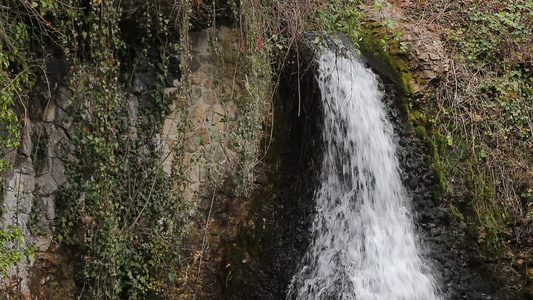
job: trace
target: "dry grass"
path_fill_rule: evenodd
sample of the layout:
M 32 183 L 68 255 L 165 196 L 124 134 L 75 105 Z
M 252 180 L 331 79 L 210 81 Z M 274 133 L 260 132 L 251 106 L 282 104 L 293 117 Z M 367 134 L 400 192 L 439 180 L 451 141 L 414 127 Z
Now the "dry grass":
M 494 245 L 503 246 L 514 244 L 523 247 L 533 245 L 531 236 L 533 217 L 533 204 L 532 200 L 533 176 L 531 168 L 533 144 L 532 104 L 533 98 L 533 79 L 532 64 L 533 42 L 531 33 L 533 17 L 533 4 L 528 1 L 459 1 L 437 0 L 433 1 L 418 1 L 409 7 L 409 11 L 419 24 L 427 26 L 433 24 L 437 29 L 452 59 L 451 68 L 438 90 L 433 108 L 437 130 L 442 136 L 449 137 L 448 155 L 456 155 L 460 146 L 466 154 L 460 160 L 456 170 L 448 170 L 449 173 L 461 173 L 466 193 L 472 198 L 470 205 L 477 217 L 476 225 L 479 230 L 481 239 Z M 457 188 L 457 183 L 448 183 L 453 188 Z

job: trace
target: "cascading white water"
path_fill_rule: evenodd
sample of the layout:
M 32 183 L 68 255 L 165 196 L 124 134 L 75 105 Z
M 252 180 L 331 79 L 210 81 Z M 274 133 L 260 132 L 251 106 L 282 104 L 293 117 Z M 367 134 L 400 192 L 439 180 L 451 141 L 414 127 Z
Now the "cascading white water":
M 399 164 L 393 139 L 393 126 L 387 118 L 378 82 L 374 74 L 362 64 L 355 55 L 349 54 L 342 56 L 325 49 L 324 54 L 320 57 L 317 78 L 322 96 L 324 111 L 323 139 L 325 143 L 324 155 L 320 180 L 321 186 L 315 197 L 317 212 L 312 228 L 313 239 L 303 261 L 304 267 L 293 278 L 287 295 L 287 299 L 346 299 L 369 300 L 432 300 L 440 299 L 435 281 L 421 258 L 408 206 L 408 197 L 400 179 Z

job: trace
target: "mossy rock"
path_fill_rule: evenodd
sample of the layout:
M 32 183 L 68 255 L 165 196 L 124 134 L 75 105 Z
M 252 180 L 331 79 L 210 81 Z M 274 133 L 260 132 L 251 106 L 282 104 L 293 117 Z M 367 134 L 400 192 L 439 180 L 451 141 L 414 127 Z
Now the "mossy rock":
M 413 87 L 411 83 L 412 78 L 412 74 L 409 70 L 409 62 L 406 55 L 400 49 L 398 41 L 392 38 L 385 27 L 376 26 L 376 22 L 364 22 L 361 30 L 358 45 L 362 55 L 368 63 L 374 67 L 378 72 L 393 82 L 401 92 L 404 98 L 412 97 L 413 93 Z

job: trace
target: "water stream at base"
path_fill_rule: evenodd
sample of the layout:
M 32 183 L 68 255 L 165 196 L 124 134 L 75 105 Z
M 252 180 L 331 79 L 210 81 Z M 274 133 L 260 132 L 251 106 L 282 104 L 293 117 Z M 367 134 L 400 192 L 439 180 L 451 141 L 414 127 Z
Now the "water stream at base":
M 387 118 L 378 81 L 373 73 L 363 65 L 354 54 L 342 56 L 325 49 L 318 62 L 318 83 L 321 91 L 324 110 L 323 138 L 325 145 L 320 178 L 321 185 L 315 196 L 317 212 L 312 227 L 312 242 L 303 260 L 304 267 L 294 276 L 288 290 L 287 299 L 346 299 L 369 300 L 440 300 L 436 283 L 421 256 L 408 205 L 409 198 L 401 182 L 392 125 Z

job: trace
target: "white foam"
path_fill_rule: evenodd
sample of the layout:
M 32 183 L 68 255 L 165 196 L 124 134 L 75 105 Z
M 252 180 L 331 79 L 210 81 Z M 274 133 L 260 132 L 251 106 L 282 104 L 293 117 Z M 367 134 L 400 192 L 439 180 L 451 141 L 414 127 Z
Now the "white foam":
M 346 299 L 369 300 L 440 300 L 436 283 L 422 259 L 408 206 L 409 197 L 402 185 L 393 137 L 393 127 L 387 118 L 378 82 L 374 74 L 361 63 L 355 55 L 338 56 L 326 49 L 324 54 L 319 58 L 318 81 L 322 96 L 324 109 L 323 139 L 325 143 L 324 158 L 322 162 L 321 185 L 315 196 L 317 213 L 311 229 L 313 240 L 303 260 L 304 267 L 294 276 L 287 295 L 287 299 Z

